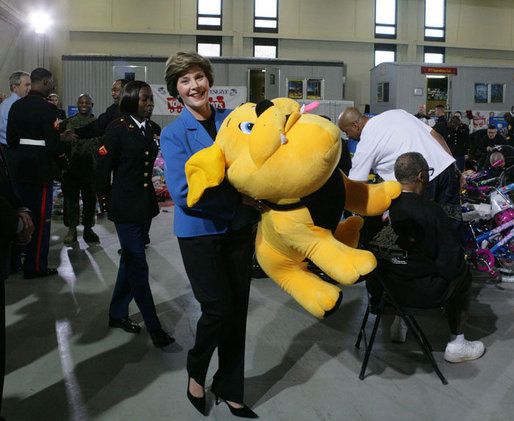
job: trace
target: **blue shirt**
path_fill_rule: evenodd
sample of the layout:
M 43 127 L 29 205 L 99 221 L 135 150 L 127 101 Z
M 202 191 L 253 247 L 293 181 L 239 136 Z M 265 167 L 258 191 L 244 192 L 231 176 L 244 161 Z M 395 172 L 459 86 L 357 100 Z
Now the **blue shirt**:
M 0 141 L 3 145 L 7 145 L 6 136 L 7 125 L 9 112 L 12 105 L 16 101 L 21 98 L 20 96 L 13 92 L 13 93 L 0 104 Z

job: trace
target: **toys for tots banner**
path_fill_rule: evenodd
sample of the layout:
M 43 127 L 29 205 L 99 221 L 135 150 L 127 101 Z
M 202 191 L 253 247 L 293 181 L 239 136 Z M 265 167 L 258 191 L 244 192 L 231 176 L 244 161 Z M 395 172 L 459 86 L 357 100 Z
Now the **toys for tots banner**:
M 214 87 L 210 89 L 209 101 L 214 107 L 232 109 L 246 102 L 247 92 L 247 88 L 242 86 L 237 87 Z M 174 115 L 178 116 L 181 113 L 183 106 L 177 99 L 168 94 L 167 90 L 165 85 L 160 85 L 152 84 L 151 86 L 154 97 L 154 106 L 153 115 Z

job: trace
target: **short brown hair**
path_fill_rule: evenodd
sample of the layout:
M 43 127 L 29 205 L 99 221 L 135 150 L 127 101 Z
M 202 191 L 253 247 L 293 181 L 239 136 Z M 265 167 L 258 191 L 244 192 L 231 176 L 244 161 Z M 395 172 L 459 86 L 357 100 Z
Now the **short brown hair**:
M 169 94 L 177 98 L 182 102 L 182 101 L 178 94 L 177 87 L 177 82 L 179 77 L 192 66 L 199 66 L 205 74 L 209 82 L 209 87 L 212 87 L 214 82 L 214 75 L 210 61 L 206 58 L 194 52 L 179 52 L 167 59 L 165 71 L 165 78 L 167 89 Z

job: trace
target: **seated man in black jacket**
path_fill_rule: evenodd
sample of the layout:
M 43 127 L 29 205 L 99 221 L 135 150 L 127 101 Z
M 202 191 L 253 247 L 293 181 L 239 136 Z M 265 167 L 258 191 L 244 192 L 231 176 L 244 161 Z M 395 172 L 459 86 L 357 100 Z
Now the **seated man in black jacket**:
M 463 329 L 467 318 L 470 300 L 471 276 L 463 254 L 457 232 L 442 209 L 438 204 L 423 197 L 429 178 L 430 168 L 421 154 L 410 152 L 399 156 L 394 167 L 395 177 L 402 184 L 403 192 L 398 198 L 392 201 L 387 217 L 368 218 L 364 233 L 367 248 L 374 252 L 378 260 L 378 271 L 384 282 L 401 305 L 422 308 L 432 308 L 440 305 L 445 307 L 452 337 L 446 348 L 444 356 L 448 362 L 459 362 L 479 358 L 484 352 L 484 344 L 479 341 L 468 341 L 464 338 Z M 374 300 L 381 295 L 382 288 L 376 279 L 369 278 L 366 285 Z M 394 322 L 392 336 L 401 342 L 405 340 L 406 329 L 401 329 L 401 325 Z
M 507 140 L 502 135 L 498 133 L 497 127 L 493 125 L 489 125 L 486 132 L 486 136 L 484 134 L 480 140 L 480 144 L 483 153 L 489 152 L 497 146 L 504 145 L 508 145 Z

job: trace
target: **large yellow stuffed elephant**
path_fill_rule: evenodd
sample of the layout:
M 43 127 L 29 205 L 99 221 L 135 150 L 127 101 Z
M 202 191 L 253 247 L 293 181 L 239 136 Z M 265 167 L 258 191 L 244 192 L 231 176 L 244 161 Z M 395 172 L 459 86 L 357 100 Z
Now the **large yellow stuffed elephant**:
M 264 101 L 258 104 L 246 103 L 233 110 L 224 121 L 212 146 L 193 155 L 186 164 L 186 174 L 189 188 L 188 205 L 193 206 L 201 197 L 206 189 L 219 185 L 225 177 L 238 191 L 266 204 L 258 229 L 256 244 L 257 259 L 263 270 L 301 305 L 313 315 L 323 317 L 335 310 L 341 301 L 342 294 L 339 287 L 323 280 L 308 270 L 306 259 L 310 260 L 334 280 L 344 285 L 352 285 L 360 276 L 371 272 L 376 266 L 376 260 L 371 252 L 356 249 L 363 218 L 355 216 L 339 223 L 343 208 L 364 215 L 376 215 L 384 212 L 401 192 L 399 183 L 390 181 L 374 185 L 349 180 L 336 167 L 341 155 L 340 130 L 329 121 L 319 116 L 304 113 L 297 102 L 287 98 L 279 98 L 272 101 Z

